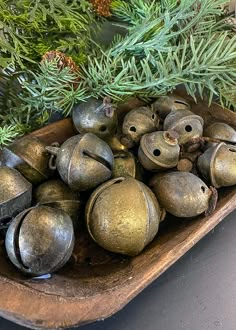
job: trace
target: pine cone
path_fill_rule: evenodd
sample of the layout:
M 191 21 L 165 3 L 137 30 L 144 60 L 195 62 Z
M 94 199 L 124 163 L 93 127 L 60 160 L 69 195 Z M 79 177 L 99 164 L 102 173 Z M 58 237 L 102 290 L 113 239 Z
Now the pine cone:
M 111 16 L 110 9 L 111 4 L 112 0 L 90 0 L 90 1 L 98 15 L 106 17 Z
M 78 73 L 79 71 L 79 69 L 75 62 L 73 61 L 71 57 L 67 56 L 63 53 L 59 51 L 49 51 L 45 53 L 42 58 L 42 62 L 45 61 L 52 61 L 55 59 L 59 60 L 58 61 L 58 68 L 61 69 L 66 68 L 64 67 L 69 67 L 73 73 Z

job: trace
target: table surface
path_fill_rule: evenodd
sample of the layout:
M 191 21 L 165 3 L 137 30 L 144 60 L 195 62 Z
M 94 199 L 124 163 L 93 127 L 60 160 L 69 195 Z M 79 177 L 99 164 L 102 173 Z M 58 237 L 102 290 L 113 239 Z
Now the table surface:
M 236 324 L 236 215 L 236 210 L 230 215 L 210 233 L 205 237 L 174 265 L 140 294 L 123 309 L 115 315 L 103 321 L 80 327 L 80 330 L 157 330 L 210 330 L 216 330 L 220 329 L 229 330 L 236 330 Z M 16 325 L 6 320 L 0 319 L 0 330 L 26 330 L 26 328 Z

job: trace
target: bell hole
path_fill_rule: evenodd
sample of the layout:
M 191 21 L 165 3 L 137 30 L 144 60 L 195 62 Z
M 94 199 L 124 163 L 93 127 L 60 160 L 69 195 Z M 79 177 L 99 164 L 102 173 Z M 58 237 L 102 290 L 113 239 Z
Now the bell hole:
M 136 127 L 132 126 L 130 127 L 130 131 L 135 132 L 136 132 Z
M 192 130 L 192 126 L 191 125 L 187 125 L 185 128 L 186 133 L 187 132 L 191 132 Z
M 99 129 L 101 132 L 105 132 L 107 129 L 108 128 L 104 125 L 101 125 Z
M 160 156 L 161 152 L 159 149 L 155 149 L 153 152 L 153 155 L 157 157 Z
M 154 120 L 155 120 L 156 117 L 154 113 L 152 116 L 153 121 Z
M 205 193 L 205 189 L 206 190 L 204 186 L 201 186 L 201 189 L 203 193 Z
M 236 150 L 236 149 L 229 149 L 230 152 L 234 152 L 235 154 Z

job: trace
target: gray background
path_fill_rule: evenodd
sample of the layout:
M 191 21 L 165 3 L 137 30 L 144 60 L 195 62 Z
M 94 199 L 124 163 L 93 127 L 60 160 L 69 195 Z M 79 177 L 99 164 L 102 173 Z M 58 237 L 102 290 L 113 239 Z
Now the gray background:
M 236 257 L 236 210 L 230 215 L 210 233 L 204 238 L 173 266 L 158 279 L 131 302 L 121 311 L 112 317 L 103 321 L 80 327 L 80 330 L 164 330 L 206 330 L 213 329 L 236 330 L 236 265 L 235 261 Z M 0 319 L 0 329 L 5 330 L 25 330 L 26 328 L 18 326 L 6 320 Z

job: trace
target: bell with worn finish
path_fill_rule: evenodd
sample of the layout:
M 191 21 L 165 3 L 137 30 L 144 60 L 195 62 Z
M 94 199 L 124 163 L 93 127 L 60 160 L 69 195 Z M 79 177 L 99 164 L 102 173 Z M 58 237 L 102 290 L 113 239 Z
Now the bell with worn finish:
M 169 172 L 157 174 L 151 179 L 150 185 L 158 200 L 161 206 L 167 211 L 171 214 L 177 217 L 184 217 L 182 218 L 194 217 L 203 213 L 204 212 L 208 212 L 211 207 L 211 198 L 213 198 L 213 193 L 201 179 L 193 174 L 188 172 L 177 172 Z
M 130 148 L 138 144 L 141 138 L 144 134 L 152 132 L 157 130 L 159 124 L 159 120 L 158 116 L 154 113 L 147 107 L 141 107 L 132 110 L 128 112 L 124 119 L 122 128 L 123 136 L 121 139 L 121 143 Z
M 22 211 L 30 206 L 32 198 L 32 187 L 31 183 L 26 180 L 17 170 L 11 168 L 5 167 L 0 167 L 0 176 L 1 180 L 0 187 L 0 227 L 4 226 L 7 222 L 11 220 L 11 218 L 15 216 Z
M 236 144 L 236 132 L 232 127 L 227 124 L 220 122 L 216 122 L 207 127 L 204 132 L 204 137 L 208 137 L 212 139 L 213 140 L 212 142 L 208 142 L 206 147 L 210 147 L 217 144 L 217 142 L 214 142 L 214 140 L 218 140 L 220 142 L 224 142 Z
M 50 177 L 51 173 L 48 165 L 50 156 L 46 150 L 45 151 L 46 144 L 45 144 L 37 138 L 32 136 L 27 136 L 16 141 L 9 146 L 3 148 L 0 159 L 3 165 L 13 168 L 17 170 L 29 181 L 34 184 L 38 184 L 46 180 Z
M 64 211 L 44 206 L 40 206 L 26 210 L 21 213 L 11 222 L 6 235 L 5 244 L 7 253 L 12 263 L 22 272 L 34 276 L 38 276 L 54 272 L 61 268 L 70 259 L 74 245 L 74 234 L 73 225 L 71 219 Z
M 69 139 L 59 148 L 49 146 L 45 148 L 52 154 L 56 156 L 56 167 L 62 179 L 72 190 L 79 191 L 86 191 L 94 188 L 111 177 L 114 160 L 113 154 L 107 143 L 91 133 L 87 133 L 74 136 Z
M 151 190 L 144 184 L 131 177 L 121 177 L 110 180 L 99 187 L 92 193 L 86 207 L 86 219 L 88 231 L 95 242 L 104 248 L 110 251 L 127 255 L 134 256 L 140 253 L 154 238 L 158 231 L 160 221 L 162 217 L 162 213 L 157 200 Z
M 138 153 L 138 157 L 140 162 L 144 168 L 150 171 L 155 171 L 167 169 L 172 168 L 176 166 L 178 162 L 180 150 L 178 143 L 178 134 L 174 131 L 158 131 L 152 133 L 146 134 L 142 137 Z
M 81 214 L 81 203 L 79 199 L 79 194 L 71 190 L 66 184 L 59 180 L 50 180 L 43 183 L 36 188 L 34 192 L 34 196 L 35 204 L 48 206 L 60 209 L 66 212 L 71 218 L 75 227 L 78 225 L 78 221 Z
M 236 146 L 228 145 L 222 142 L 222 143 L 211 147 L 204 152 L 198 159 L 197 165 L 199 170 L 203 177 L 209 181 L 214 187 L 218 188 L 227 186 L 231 186 L 236 184 Z
M 111 149 L 114 153 L 122 151 L 126 151 L 128 150 L 127 146 L 123 145 L 121 142 L 122 135 L 121 130 L 122 129 L 118 128 L 116 133 L 115 134 L 111 136 L 106 139 L 105 140 L 110 147 Z
M 160 116 L 160 118 L 165 119 L 168 114 L 172 111 L 185 109 L 190 110 L 190 106 L 188 102 L 183 98 L 176 95 L 165 95 L 167 96 L 162 96 L 157 99 L 151 106 L 154 112 Z
M 120 151 L 122 152 L 115 153 L 114 156 L 114 165 L 112 173 L 112 177 L 130 176 L 134 178 L 139 179 L 141 180 L 142 174 L 141 167 L 136 159 L 133 154 L 127 151 Z
M 117 116 L 115 107 L 111 103 L 109 99 L 105 98 L 104 100 L 96 99 L 91 97 L 87 101 L 79 103 L 73 110 L 72 114 L 72 118 L 74 125 L 76 129 L 79 133 L 93 133 L 102 139 L 108 138 L 114 134 L 116 130 L 117 126 Z
M 173 130 L 177 132 L 179 136 L 179 144 L 184 144 L 190 140 L 193 139 L 197 138 L 202 136 L 203 132 L 203 127 L 204 123 L 203 118 L 197 115 L 196 115 L 190 111 L 185 109 L 185 110 L 172 111 L 166 118 L 164 122 L 164 130 Z

